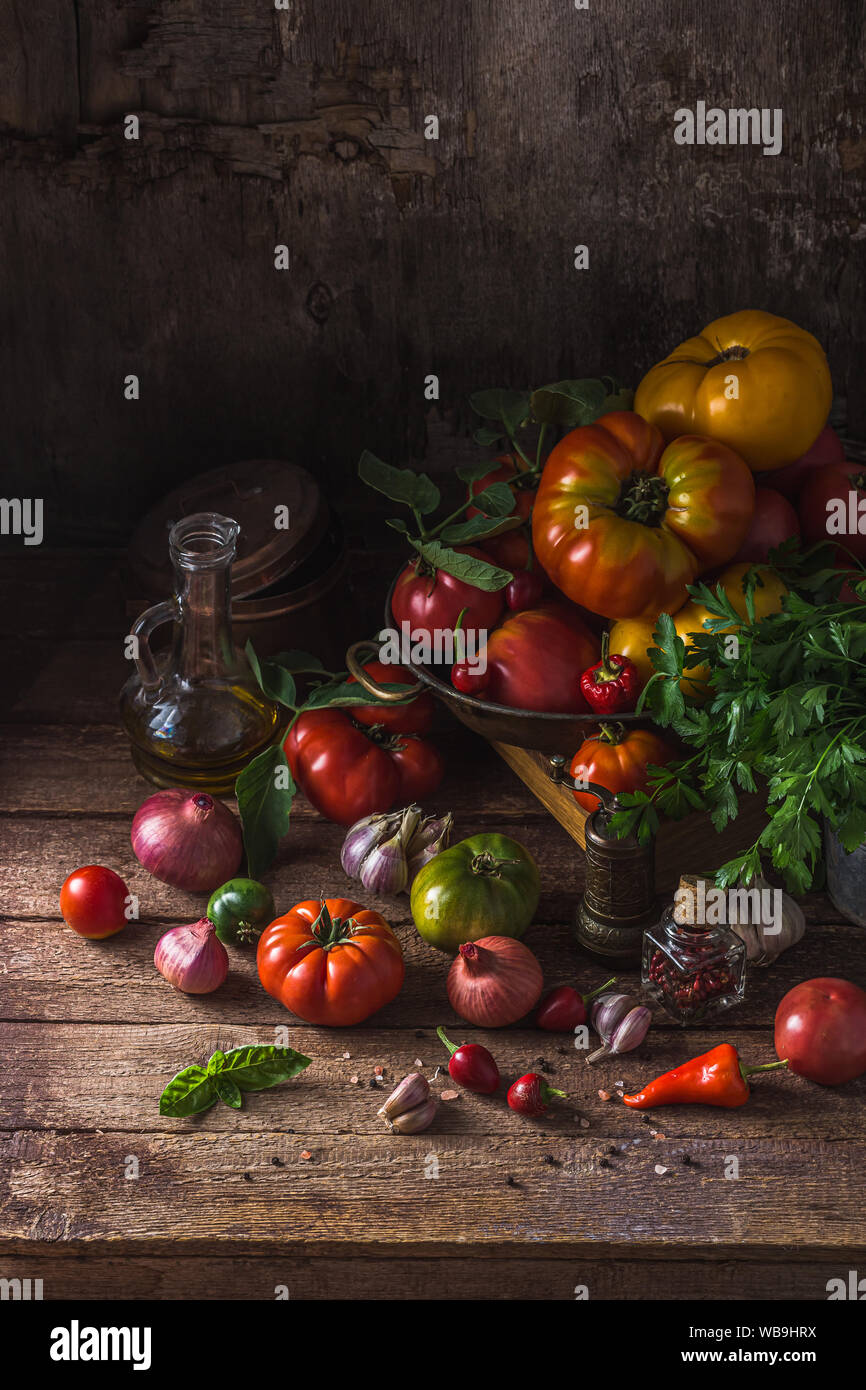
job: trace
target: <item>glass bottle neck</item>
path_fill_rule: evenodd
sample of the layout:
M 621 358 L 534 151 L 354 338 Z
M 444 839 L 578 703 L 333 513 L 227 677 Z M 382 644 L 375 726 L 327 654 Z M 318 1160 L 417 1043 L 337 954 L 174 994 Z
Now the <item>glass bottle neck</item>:
M 178 615 L 172 664 L 177 675 L 186 680 L 224 677 L 233 673 L 238 665 L 232 639 L 230 608 L 231 600 L 231 563 L 198 570 L 176 566 Z

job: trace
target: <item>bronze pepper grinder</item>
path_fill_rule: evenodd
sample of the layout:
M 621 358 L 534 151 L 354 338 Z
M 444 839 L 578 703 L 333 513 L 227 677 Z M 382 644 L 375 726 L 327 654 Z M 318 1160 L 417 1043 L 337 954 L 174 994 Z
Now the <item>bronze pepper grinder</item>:
M 634 836 L 616 838 L 610 831 L 610 816 L 620 808 L 616 797 L 606 788 L 592 782 L 578 784 L 565 772 L 566 758 L 560 754 L 549 757 L 551 781 L 570 791 L 586 790 L 597 796 L 602 804 L 588 818 L 585 828 L 585 890 L 576 912 L 575 933 L 580 944 L 591 953 L 622 966 L 640 963 L 643 931 L 658 922 L 661 910 L 655 894 L 654 840 L 642 846 Z

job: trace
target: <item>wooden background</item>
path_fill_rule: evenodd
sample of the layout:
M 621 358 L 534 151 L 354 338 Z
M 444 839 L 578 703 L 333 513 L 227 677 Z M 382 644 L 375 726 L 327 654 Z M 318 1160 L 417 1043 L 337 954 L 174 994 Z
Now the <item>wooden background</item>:
M 284 455 L 318 470 L 335 498 L 352 505 L 356 457 L 365 444 L 393 462 L 413 458 L 441 468 L 467 447 L 466 392 L 482 386 L 536 384 L 566 375 L 612 372 L 631 382 L 676 342 L 722 312 L 753 305 L 794 317 L 825 343 L 852 432 L 866 433 L 862 300 L 866 169 L 864 8 L 847 0 L 730 0 L 721 6 L 688 0 L 591 0 L 587 11 L 563 0 L 289 0 L 285 11 L 263 0 L 5 0 L 0 10 L 0 404 L 5 495 L 45 496 L 51 543 L 115 540 L 178 478 L 241 457 Z M 674 111 L 697 101 L 784 109 L 784 152 L 772 159 L 756 148 L 680 147 L 673 142 Z M 574 244 L 589 245 L 590 271 L 573 270 Z M 126 373 L 141 377 L 141 400 L 123 400 Z M 140 140 L 123 138 L 124 114 L 140 115 Z M 274 270 L 275 244 L 290 246 L 291 270 Z M 440 402 L 424 401 L 426 374 L 440 376 Z M 439 116 L 440 140 L 423 138 L 426 115 Z

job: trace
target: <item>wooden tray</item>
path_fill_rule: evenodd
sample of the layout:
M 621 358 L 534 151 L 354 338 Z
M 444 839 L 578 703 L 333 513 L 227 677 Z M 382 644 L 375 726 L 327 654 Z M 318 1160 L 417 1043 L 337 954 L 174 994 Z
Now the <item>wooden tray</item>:
M 707 813 L 696 813 L 681 821 L 662 821 L 656 840 L 656 891 L 667 894 L 674 889 L 683 873 L 711 874 L 723 863 L 749 847 L 760 833 L 767 820 L 762 799 L 756 795 L 740 795 L 739 814 L 722 832 L 716 832 Z M 491 740 L 494 749 L 527 787 L 567 831 L 581 849 L 585 849 L 585 826 L 589 813 L 582 808 L 567 789 L 552 782 L 549 776 L 549 760 L 544 754 Z

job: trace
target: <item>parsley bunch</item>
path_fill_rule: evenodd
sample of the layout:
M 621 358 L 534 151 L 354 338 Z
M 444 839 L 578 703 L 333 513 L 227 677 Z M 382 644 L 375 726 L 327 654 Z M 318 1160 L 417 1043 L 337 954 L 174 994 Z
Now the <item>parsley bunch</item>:
M 783 601 L 783 611 L 755 622 L 754 593 L 761 583 L 759 570 L 748 571 L 743 583 L 749 623 L 744 624 L 719 584 L 714 593 L 704 583 L 690 587 L 690 594 L 714 616 L 704 633 L 694 635 L 689 646 L 677 635 L 670 615 L 661 615 L 650 654 L 656 673 L 647 684 L 638 708 L 646 708 L 659 725 L 670 728 L 687 746 L 687 757 L 652 772 L 649 791 L 618 796 L 624 808 L 613 816 L 612 827 L 620 837 L 633 833 L 645 843 L 659 826 L 659 811 L 677 820 L 693 810 L 708 810 L 718 831 L 737 815 L 739 793 L 762 791 L 769 820 L 759 838 L 745 853 L 723 865 L 715 877 L 719 887 L 749 882 L 762 871 L 763 858 L 780 872 L 789 891 L 802 893 L 822 881 L 822 817 L 826 819 L 849 853 L 866 838 L 866 575 L 851 585 L 859 601 L 847 602 L 839 597 L 846 575 L 833 568 L 818 568 L 826 547 L 800 558 L 788 544 L 773 555 L 774 565 L 791 589 Z M 685 696 L 678 685 L 684 669 L 700 664 L 710 666 L 711 697 L 702 705 Z

